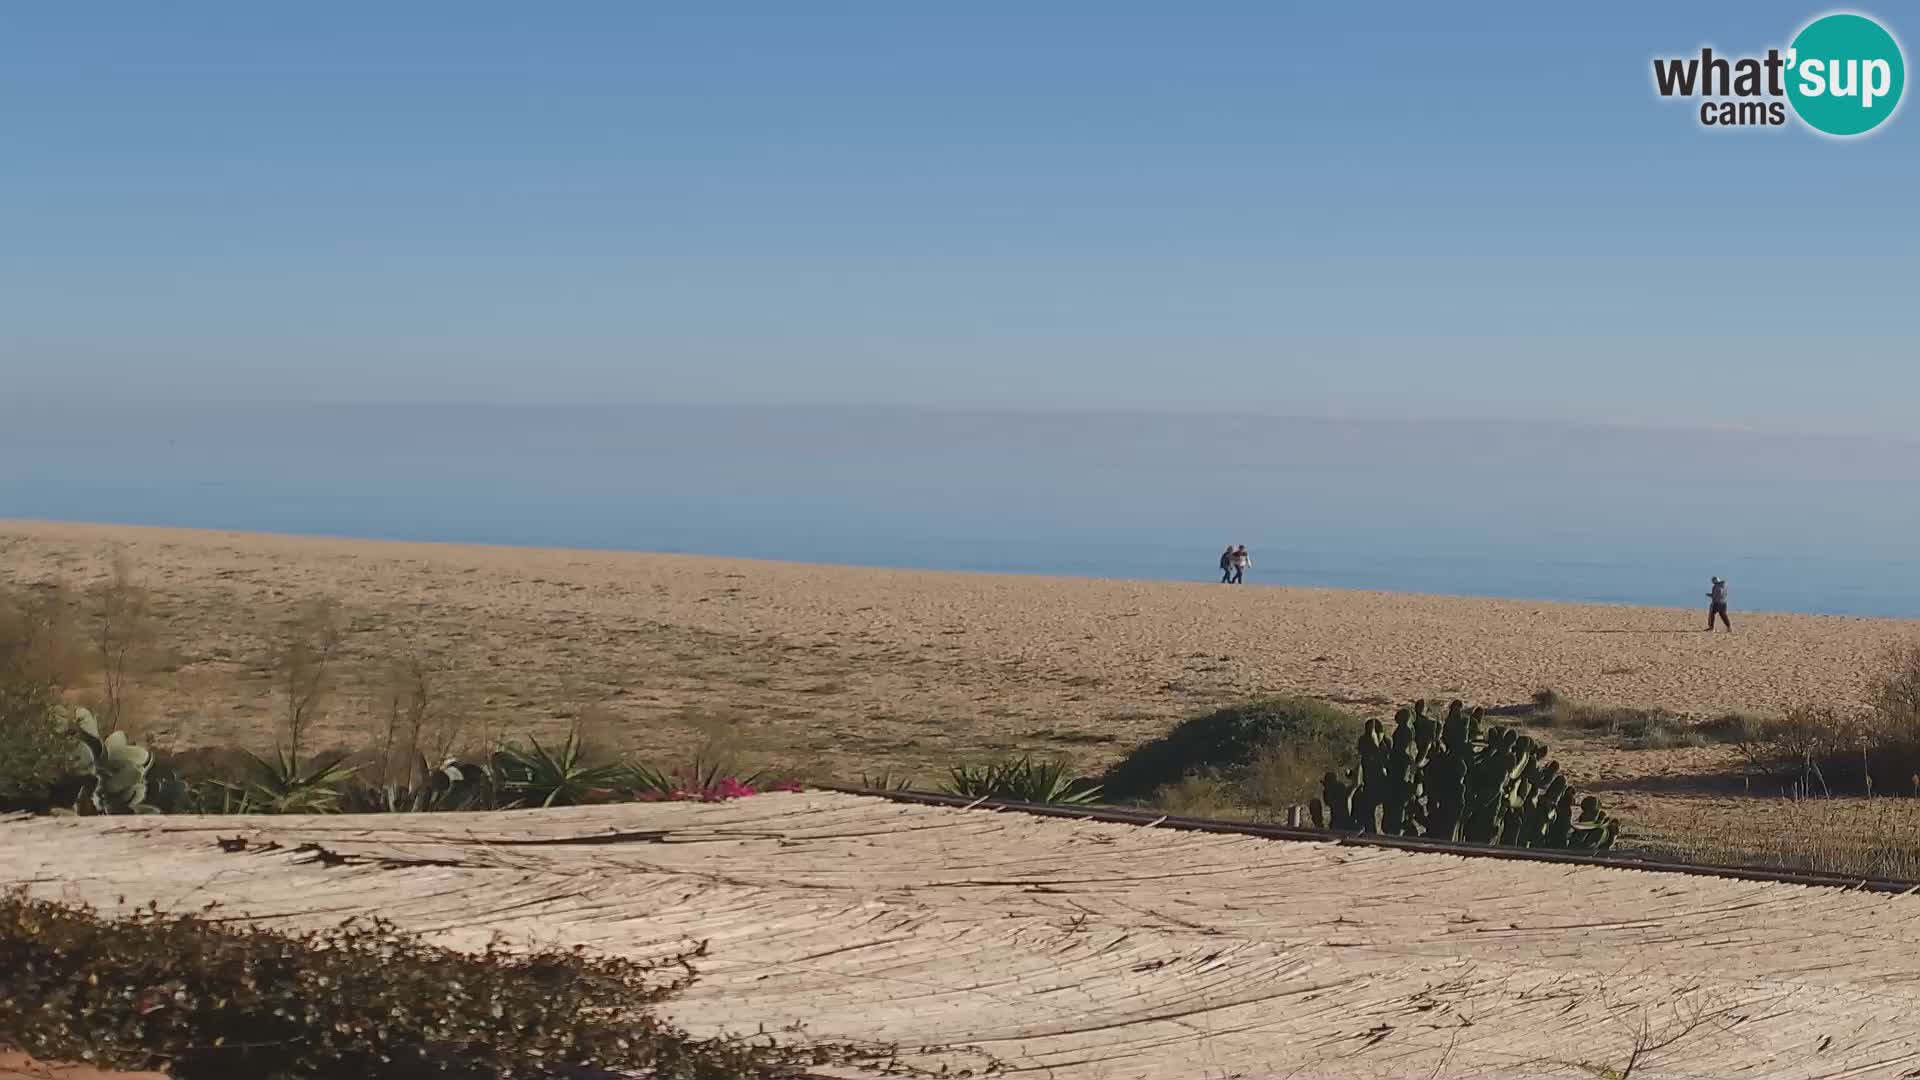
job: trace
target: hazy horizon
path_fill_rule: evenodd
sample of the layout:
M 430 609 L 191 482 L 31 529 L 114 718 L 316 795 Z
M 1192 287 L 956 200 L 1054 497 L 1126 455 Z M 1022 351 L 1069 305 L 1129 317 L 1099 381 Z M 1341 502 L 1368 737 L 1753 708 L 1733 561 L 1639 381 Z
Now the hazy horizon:
M 0 431 L 0 449 L 16 467 L 0 475 L 0 516 L 424 540 L 681 552 L 843 564 L 1206 581 L 1222 543 L 1247 542 L 1257 552 L 1256 583 L 1687 606 L 1711 573 L 1730 578 L 1738 608 L 1920 617 L 1920 504 L 1898 496 L 1920 472 L 1920 445 L 1868 438 L 1610 429 L 1552 424 L 1468 424 L 1441 418 L 1399 423 L 1156 414 L 1085 415 L 872 409 L 324 405 L 159 407 L 95 404 L 81 424 L 61 410 L 28 410 Z
M 696 400 L 497 400 L 446 398 L 359 400 L 346 398 L 194 397 L 171 398 L 117 393 L 107 388 L 91 393 L 26 393 L 13 395 L 13 402 L 53 411 L 117 409 L 125 420 L 140 414 L 163 416 L 174 410 L 243 409 L 471 411 L 683 413 L 840 416 L 1041 419 L 1293 422 L 1339 426 L 1496 426 L 1570 431 L 1741 437 L 1775 440 L 1920 447 L 1920 427 L 1910 433 L 1570 419 L 1555 416 L 1472 414 L 1323 413 L 1217 408 L 1064 406 L 998 407 L 934 402 L 808 402 Z

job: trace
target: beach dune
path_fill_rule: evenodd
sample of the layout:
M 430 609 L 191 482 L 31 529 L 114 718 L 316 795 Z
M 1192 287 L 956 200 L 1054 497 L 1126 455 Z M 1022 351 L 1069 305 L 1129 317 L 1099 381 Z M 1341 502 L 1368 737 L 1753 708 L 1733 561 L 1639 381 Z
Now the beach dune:
M 347 744 L 365 741 L 387 665 L 399 657 L 425 662 L 472 732 L 555 735 L 587 716 L 631 749 L 671 752 L 713 724 L 732 725 L 750 747 L 810 768 L 945 767 L 954 753 L 1066 743 L 1091 767 L 1200 707 L 1259 694 L 1310 694 L 1377 714 L 1422 695 L 1497 706 L 1523 704 L 1541 687 L 1597 702 L 1658 706 L 1699 718 L 1736 710 L 1778 712 L 1797 702 L 1857 703 L 1867 674 L 1890 642 L 1920 640 L 1920 622 L 1734 611 L 1736 633 L 1703 633 L 1703 611 L 1329 590 L 866 569 L 673 555 L 384 542 L 101 525 L 0 521 L 0 565 L 9 584 L 97 582 L 122 555 L 154 592 L 162 654 L 140 680 L 146 727 L 177 746 L 219 741 L 265 746 L 276 736 L 271 654 L 286 621 L 310 597 L 333 597 L 349 620 L 342 691 L 310 739 Z

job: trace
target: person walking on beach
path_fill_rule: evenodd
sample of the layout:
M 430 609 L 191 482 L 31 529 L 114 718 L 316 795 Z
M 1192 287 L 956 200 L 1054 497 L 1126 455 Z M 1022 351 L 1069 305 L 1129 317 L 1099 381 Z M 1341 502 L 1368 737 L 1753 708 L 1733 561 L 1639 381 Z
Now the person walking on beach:
M 1711 577 L 1711 586 L 1708 595 L 1710 602 L 1709 616 L 1707 622 L 1706 631 L 1711 633 L 1714 627 L 1714 622 L 1716 615 L 1730 633 L 1731 627 L 1728 617 L 1727 592 L 1725 580 L 1716 577 Z
M 1229 559 L 1231 570 L 1231 583 L 1237 585 L 1244 583 L 1244 574 L 1251 564 L 1251 559 L 1246 546 L 1242 543 L 1233 550 Z
M 1232 562 L 1235 551 L 1234 545 L 1228 544 L 1219 558 L 1219 568 L 1222 574 L 1221 583 L 1232 583 Z

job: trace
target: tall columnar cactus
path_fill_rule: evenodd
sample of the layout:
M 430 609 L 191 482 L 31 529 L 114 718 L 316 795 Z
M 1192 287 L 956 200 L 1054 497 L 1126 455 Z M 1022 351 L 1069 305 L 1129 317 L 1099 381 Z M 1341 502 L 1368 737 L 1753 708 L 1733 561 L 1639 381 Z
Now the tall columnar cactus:
M 1433 720 L 1423 700 L 1398 711 L 1391 733 L 1377 720 L 1368 722 L 1358 739 L 1359 765 L 1344 776 L 1329 772 L 1322 780 L 1322 798 L 1311 805 L 1315 825 L 1342 830 L 1518 846 L 1604 850 L 1612 845 L 1619 828 L 1591 795 L 1580 801 L 1577 815 L 1573 790 L 1543 744 L 1509 727 L 1483 725 L 1485 711 L 1452 701 L 1443 720 Z

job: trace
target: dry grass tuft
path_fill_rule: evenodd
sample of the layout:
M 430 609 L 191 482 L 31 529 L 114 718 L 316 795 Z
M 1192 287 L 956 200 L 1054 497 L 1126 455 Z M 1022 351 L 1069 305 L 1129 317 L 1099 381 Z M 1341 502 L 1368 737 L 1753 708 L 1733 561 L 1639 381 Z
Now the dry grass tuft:
M 1673 811 L 1662 837 L 1635 838 L 1633 847 L 1664 857 L 1710 865 L 1778 866 L 1866 878 L 1920 881 L 1920 801 L 1898 798 L 1834 798 L 1794 797 L 1792 814 L 1770 815 L 1765 830 L 1735 827 L 1725 815 L 1703 814 L 1688 816 L 1685 809 Z
M 1550 689 L 1542 689 L 1534 695 L 1534 712 L 1525 721 L 1532 726 L 1584 732 L 1617 738 L 1624 748 L 1656 750 L 1744 741 L 1756 720 L 1743 714 L 1728 714 L 1720 719 L 1697 724 L 1664 709 L 1622 705 L 1596 704 L 1567 698 Z

